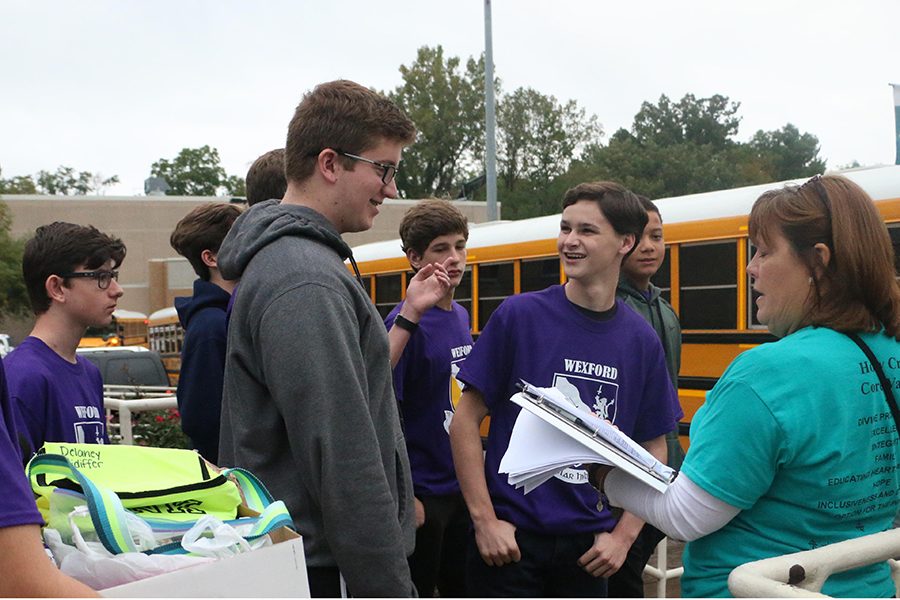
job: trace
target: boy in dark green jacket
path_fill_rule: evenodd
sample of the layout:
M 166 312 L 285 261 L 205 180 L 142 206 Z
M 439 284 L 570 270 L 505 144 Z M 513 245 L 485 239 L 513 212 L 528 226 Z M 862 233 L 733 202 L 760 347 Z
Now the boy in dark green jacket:
M 637 196 L 649 217 L 637 248 L 623 261 L 617 295 L 627 305 L 647 320 L 660 337 L 665 354 L 666 363 L 674 388 L 678 390 L 678 376 L 681 354 L 681 329 L 678 317 L 671 306 L 661 295 L 661 289 L 650 282 L 662 264 L 665 257 L 665 245 L 661 218 L 658 208 L 645 196 Z M 631 548 L 625 562 L 618 572 L 611 576 L 608 583 L 608 597 L 643 597 L 642 573 L 655 547 L 664 536 L 661 532 L 647 523 Z M 669 466 L 679 469 L 684 457 L 684 452 L 679 443 L 677 430 L 666 435 Z

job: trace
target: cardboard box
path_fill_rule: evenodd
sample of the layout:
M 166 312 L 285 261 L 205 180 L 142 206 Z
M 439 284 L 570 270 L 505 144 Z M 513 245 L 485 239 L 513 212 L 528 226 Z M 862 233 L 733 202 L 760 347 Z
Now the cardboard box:
M 187 568 L 99 591 L 103 597 L 285 597 L 306 598 L 310 596 L 302 538 L 288 529 L 281 529 L 270 534 L 275 543 L 271 546 L 218 561 Z

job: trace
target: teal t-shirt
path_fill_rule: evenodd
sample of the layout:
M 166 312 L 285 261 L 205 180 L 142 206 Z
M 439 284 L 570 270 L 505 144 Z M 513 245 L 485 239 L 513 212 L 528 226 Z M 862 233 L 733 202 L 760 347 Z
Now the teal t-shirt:
M 681 470 L 696 484 L 715 497 L 742 510 L 722 529 L 686 545 L 682 591 L 685 597 L 728 597 L 727 578 L 732 569 L 747 562 L 810 549 L 889 529 L 900 502 L 896 428 L 877 376 L 862 351 L 847 336 L 825 328 L 805 328 L 780 340 L 742 353 L 728 368 L 696 414 L 691 427 L 691 446 Z M 831 576 L 821 591 L 830 596 L 889 597 L 895 593 L 886 562 Z M 881 362 L 896 397 L 900 397 L 900 343 L 883 334 L 863 334 L 863 338 Z

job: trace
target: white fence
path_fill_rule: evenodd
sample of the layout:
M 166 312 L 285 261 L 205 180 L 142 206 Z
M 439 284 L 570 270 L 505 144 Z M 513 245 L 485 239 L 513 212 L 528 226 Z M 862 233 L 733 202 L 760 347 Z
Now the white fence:
M 644 568 L 643 575 L 651 577 L 656 580 L 656 598 L 667 598 L 667 584 L 669 580 L 681 578 L 684 570 L 682 566 L 669 569 L 667 568 L 668 558 L 668 538 L 663 538 L 656 548 L 657 556 L 656 566 L 648 563 Z
M 132 414 L 144 411 L 177 408 L 177 400 L 175 394 L 175 388 L 171 387 L 144 386 L 104 385 L 104 401 L 107 417 L 114 411 L 118 412 L 118 424 L 113 423 L 107 418 L 111 437 L 114 430 L 118 429 L 122 445 L 133 445 Z

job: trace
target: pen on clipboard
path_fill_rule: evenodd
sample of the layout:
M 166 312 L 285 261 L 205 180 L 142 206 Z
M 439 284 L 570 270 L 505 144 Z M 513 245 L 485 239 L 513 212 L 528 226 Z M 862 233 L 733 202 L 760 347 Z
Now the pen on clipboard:
M 561 406 L 548 397 L 542 390 L 520 379 L 516 386 L 523 393 L 534 399 L 538 403 L 548 407 L 562 417 L 589 432 L 595 436 L 597 432 L 597 428 L 586 422 L 577 414 L 579 409 L 579 404 L 559 390 L 557 390 L 561 396 L 571 404 L 573 410 L 569 411 L 566 406 Z

